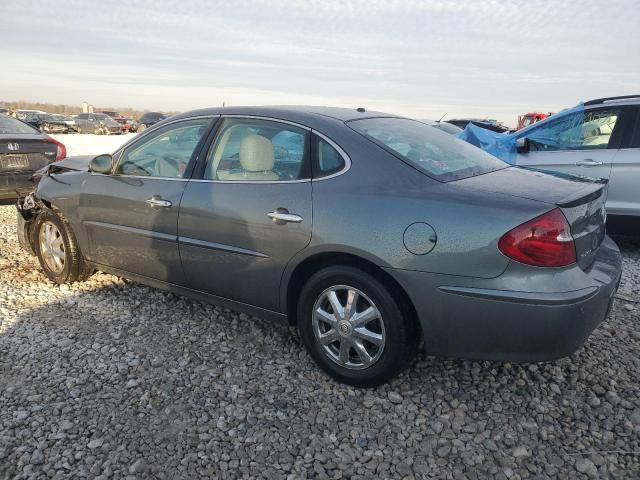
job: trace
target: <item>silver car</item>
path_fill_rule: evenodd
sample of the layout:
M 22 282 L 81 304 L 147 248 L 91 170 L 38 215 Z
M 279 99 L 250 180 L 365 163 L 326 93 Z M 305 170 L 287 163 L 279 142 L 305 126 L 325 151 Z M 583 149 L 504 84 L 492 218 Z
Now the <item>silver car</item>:
M 421 342 L 430 354 L 515 361 L 549 360 L 572 354 L 606 316 L 622 273 L 619 249 L 604 233 L 605 184 L 591 181 L 573 181 L 512 167 L 481 150 L 419 121 L 357 109 L 244 107 L 200 110 L 176 116 L 157 124 L 110 155 L 70 158 L 47 167 L 34 193 L 19 203 L 18 235 L 24 248 L 36 254 L 46 275 L 55 283 L 80 282 L 99 270 L 266 318 L 281 320 L 297 326 L 309 354 L 328 374 L 351 385 L 372 386 L 386 381 L 409 364 Z
M 584 103 L 584 109 L 574 109 L 556 114 L 541 122 L 536 123 L 514 134 L 516 138 L 521 139 L 521 145 L 516 164 L 577 175 L 601 178 L 608 180 L 608 195 L 606 206 L 609 215 L 615 216 L 640 218 L 640 196 L 637 189 L 640 184 L 640 95 L 594 99 Z M 530 137 L 534 138 L 530 141 L 522 142 Z

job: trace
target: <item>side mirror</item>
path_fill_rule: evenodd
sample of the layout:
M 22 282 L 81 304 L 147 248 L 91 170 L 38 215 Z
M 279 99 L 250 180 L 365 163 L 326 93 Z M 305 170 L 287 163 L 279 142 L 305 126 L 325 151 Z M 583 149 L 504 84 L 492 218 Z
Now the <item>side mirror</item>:
M 111 154 L 103 154 L 92 158 L 89 164 L 89 171 L 96 173 L 104 174 L 108 174 L 111 172 L 113 160 Z
M 518 153 L 528 153 L 530 150 L 530 140 L 525 137 L 521 137 L 516 140 L 516 148 Z

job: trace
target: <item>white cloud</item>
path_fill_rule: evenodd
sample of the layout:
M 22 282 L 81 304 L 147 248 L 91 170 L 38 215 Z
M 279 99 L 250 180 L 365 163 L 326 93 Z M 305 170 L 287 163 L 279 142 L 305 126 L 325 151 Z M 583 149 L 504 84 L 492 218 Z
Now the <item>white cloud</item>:
M 79 103 L 82 99 L 98 104 L 160 109 L 183 109 L 218 104 L 309 103 L 352 106 L 359 105 L 420 117 L 459 116 L 467 115 L 497 117 L 511 124 L 523 110 L 557 110 L 591 97 L 637 92 L 640 10 L 634 0 L 563 2 L 540 0 L 421 1 L 417 0 L 247 0 L 209 2 L 178 0 L 91 3 L 71 0 L 60 0 L 46 4 L 33 1 L 4 0 L 0 5 L 0 55 L 11 74 L 0 76 L 0 91 L 3 98 Z

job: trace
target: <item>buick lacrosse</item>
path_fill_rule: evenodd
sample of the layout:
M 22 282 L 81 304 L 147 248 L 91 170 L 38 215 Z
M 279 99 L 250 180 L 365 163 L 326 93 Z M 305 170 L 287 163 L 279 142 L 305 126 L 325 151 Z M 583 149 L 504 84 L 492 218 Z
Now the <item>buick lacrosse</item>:
M 46 275 L 56 283 L 82 281 L 97 269 L 268 319 L 280 319 L 298 327 L 308 352 L 321 368 L 337 379 L 356 386 L 373 386 L 385 382 L 409 364 L 421 343 L 428 354 L 514 361 L 541 361 L 567 356 L 579 348 L 597 325 L 605 319 L 621 275 L 621 257 L 616 245 L 605 234 L 606 183 L 553 176 L 509 165 L 472 146 L 424 123 L 386 114 L 358 110 L 305 107 L 243 107 L 193 111 L 163 120 L 110 155 L 71 158 L 46 166 L 35 191 L 18 203 L 18 233 L 22 246 L 36 255 Z

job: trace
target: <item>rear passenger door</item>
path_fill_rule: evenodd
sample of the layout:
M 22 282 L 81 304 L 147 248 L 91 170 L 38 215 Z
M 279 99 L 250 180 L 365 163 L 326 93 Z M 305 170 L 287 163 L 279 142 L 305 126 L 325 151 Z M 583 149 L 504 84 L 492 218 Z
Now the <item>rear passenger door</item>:
M 640 216 L 640 106 L 629 107 L 633 114 L 629 116 L 629 121 L 623 137 L 621 146 L 613 160 L 608 192 L 607 210 L 610 214 L 619 215 L 629 215 Z
M 275 119 L 239 117 L 223 118 L 198 176 L 188 182 L 181 204 L 178 222 L 179 249 L 188 285 L 193 289 L 273 311 L 280 311 L 279 292 L 284 268 L 293 256 L 309 244 L 312 230 L 312 192 L 309 155 L 310 129 Z

